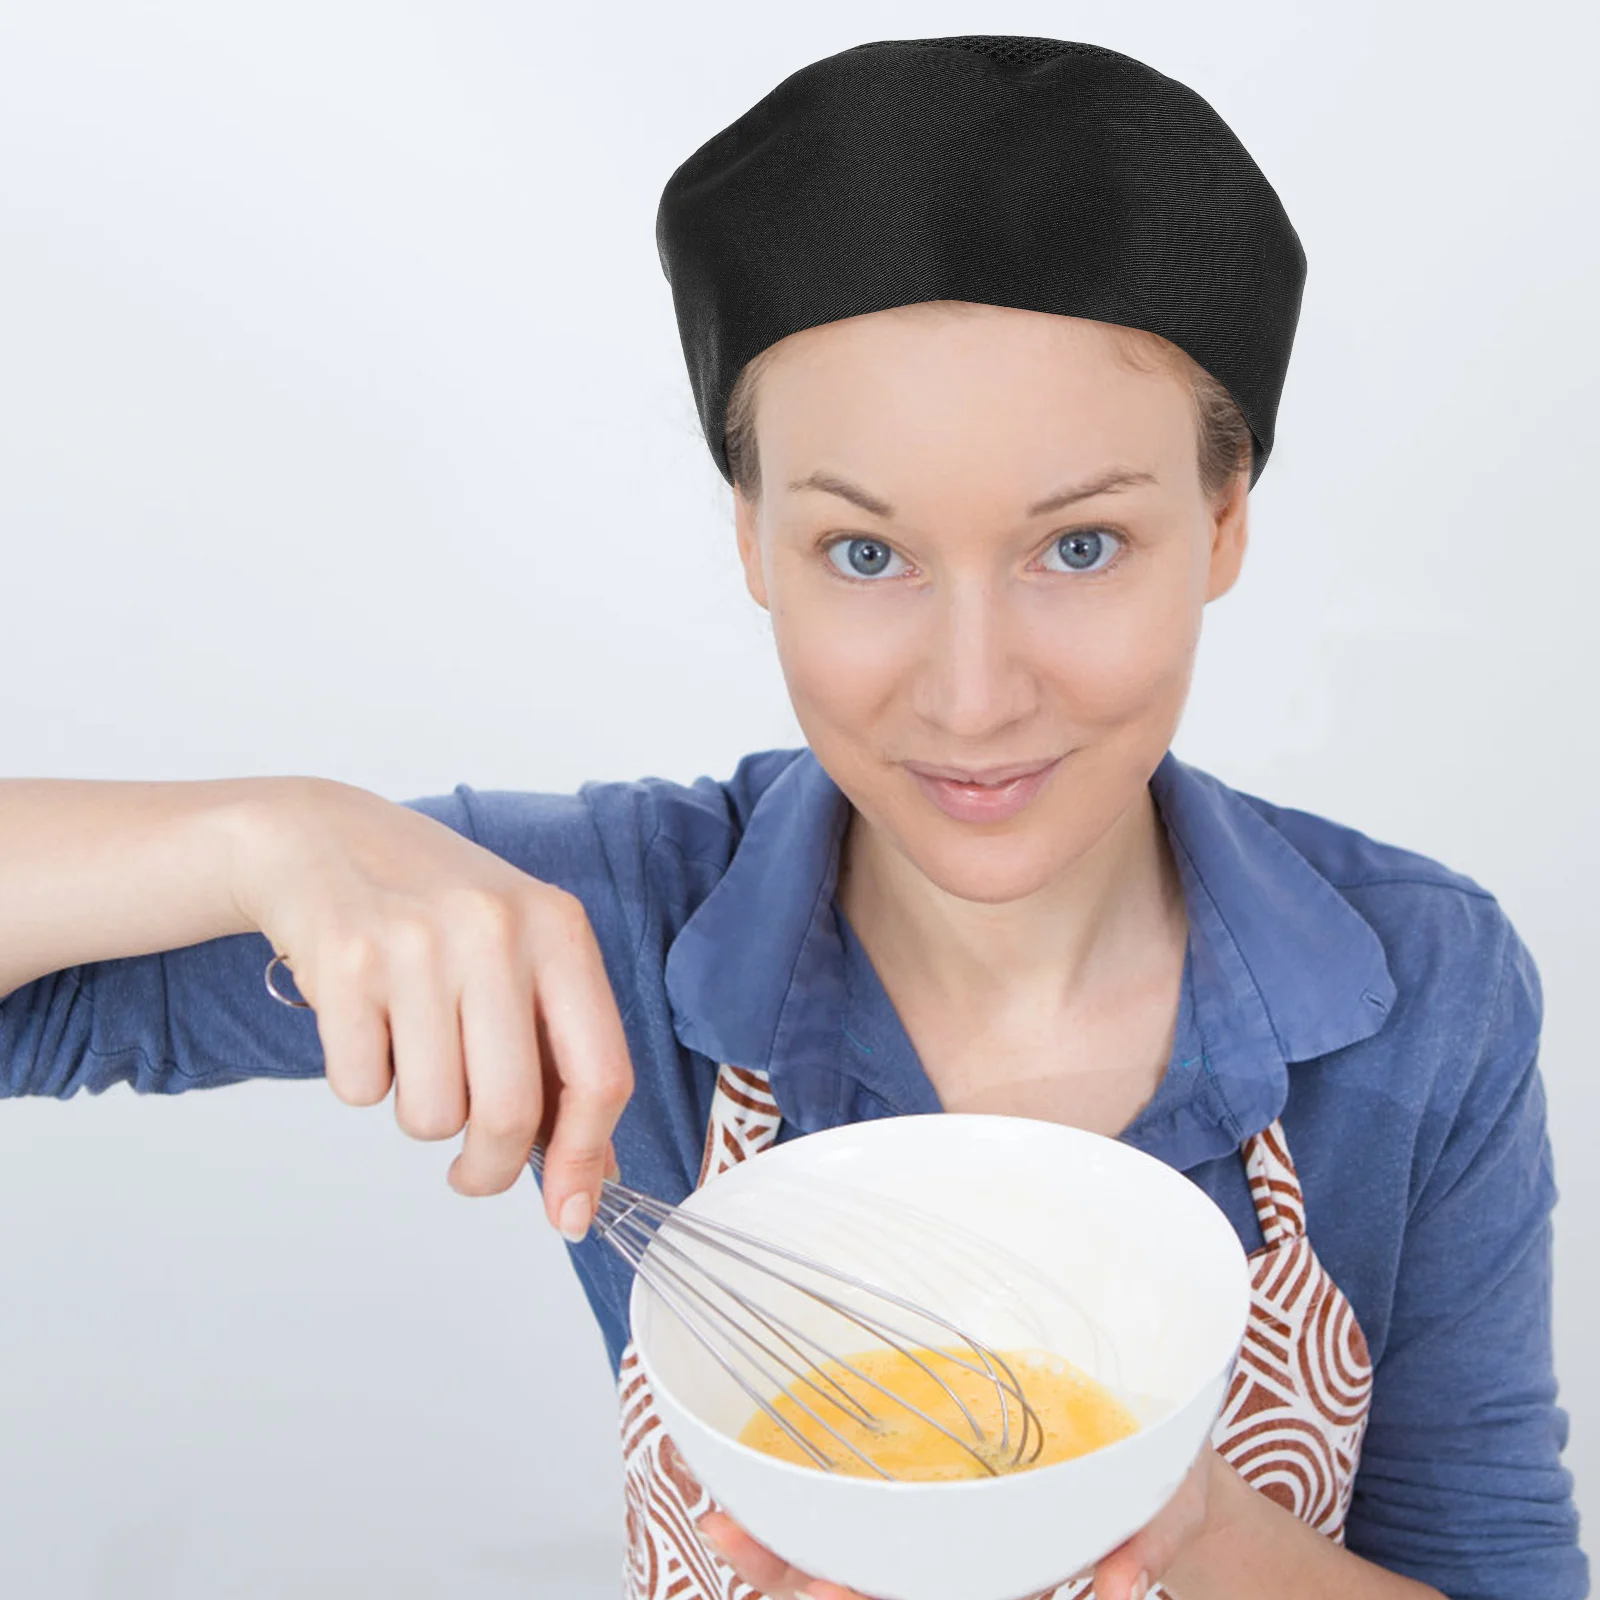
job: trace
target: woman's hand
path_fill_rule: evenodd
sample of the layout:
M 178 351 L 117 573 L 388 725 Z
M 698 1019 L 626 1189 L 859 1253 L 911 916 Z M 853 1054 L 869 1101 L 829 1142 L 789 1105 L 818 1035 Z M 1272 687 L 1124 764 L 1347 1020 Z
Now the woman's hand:
M 854 1591 L 810 1577 L 788 1564 L 754 1539 L 723 1512 L 711 1512 L 700 1518 L 697 1527 L 704 1542 L 745 1581 L 770 1600 L 869 1600 Z
M 1208 1443 L 1191 1467 L 1174 1496 L 1150 1523 L 1094 1565 L 1095 1600 L 1143 1600 L 1152 1585 L 1170 1572 L 1186 1552 L 1192 1551 L 1211 1527 L 1219 1498 L 1215 1492 L 1219 1474 L 1231 1471 Z
M 1148 1525 L 1093 1566 L 1095 1600 L 1142 1600 L 1150 1588 L 1207 1529 L 1216 1473 L 1228 1470 L 1209 1444 L 1196 1460 L 1174 1496 Z M 871 1600 L 847 1589 L 811 1578 L 786 1563 L 755 1540 L 723 1513 L 713 1512 L 702 1518 L 698 1525 L 703 1539 L 746 1581 L 774 1600 Z
M 548 1147 L 543 1189 L 548 1217 L 570 1238 L 588 1229 L 602 1178 L 615 1167 L 609 1136 L 632 1090 L 632 1072 L 620 1018 L 588 918 L 575 896 L 530 877 L 437 821 L 354 787 L 297 778 L 256 786 L 235 822 L 232 878 L 241 917 L 267 935 L 315 1012 L 332 1090 L 349 1105 L 375 1105 L 395 1086 L 395 1117 L 406 1134 L 441 1141 L 467 1130 L 448 1180 L 462 1194 L 485 1195 L 506 1190 L 520 1174 L 537 1139 Z

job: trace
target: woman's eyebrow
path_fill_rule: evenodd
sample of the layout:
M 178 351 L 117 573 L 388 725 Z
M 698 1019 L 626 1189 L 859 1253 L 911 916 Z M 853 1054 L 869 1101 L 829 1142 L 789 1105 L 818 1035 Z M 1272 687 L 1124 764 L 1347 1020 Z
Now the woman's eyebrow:
M 1066 487 L 1029 506 L 1025 514 L 1029 519 L 1059 510 L 1072 503 L 1132 485 L 1157 482 L 1156 476 L 1148 471 L 1114 467 L 1083 483 Z M 840 496 L 871 514 L 884 518 L 893 518 L 895 509 L 887 502 L 834 473 L 818 470 L 803 478 L 791 481 L 787 487 L 792 491 L 814 490 Z
M 1156 476 L 1149 471 L 1123 468 L 1113 468 L 1081 484 L 1064 488 L 1030 506 L 1025 514 L 1030 518 L 1049 514 L 1075 502 L 1126 487 L 1157 482 Z
M 792 491 L 816 490 L 840 496 L 872 514 L 885 518 L 894 516 L 894 509 L 886 502 L 836 474 L 818 470 L 801 479 L 791 481 L 787 487 Z

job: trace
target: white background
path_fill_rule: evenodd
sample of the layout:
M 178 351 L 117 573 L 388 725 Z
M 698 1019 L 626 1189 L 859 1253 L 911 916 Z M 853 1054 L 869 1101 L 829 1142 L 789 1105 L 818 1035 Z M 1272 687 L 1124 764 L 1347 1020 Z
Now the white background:
M 1254 498 L 1254 547 L 1242 586 L 1213 612 L 1181 753 L 1233 782 L 1440 857 L 1498 892 L 1541 961 L 1549 999 L 1545 1057 L 1559 1172 L 1559 1357 L 1583 1504 L 1600 1513 L 1599 1095 L 1589 1040 L 1597 954 L 1594 809 L 1596 313 L 1595 10 L 1573 5 L 1065 3 L 552 6 L 484 0 L 101 4 L 0 0 L 0 772 L 124 778 L 317 771 L 400 797 L 475 785 L 564 789 L 590 777 L 725 775 L 742 752 L 796 739 L 762 620 L 737 583 L 726 489 L 699 437 L 652 232 L 658 192 L 674 165 L 799 65 L 864 39 L 993 30 L 1085 39 L 1126 50 L 1199 89 L 1233 125 L 1278 189 L 1307 246 L 1311 274 L 1274 457 Z M 609 1376 L 598 1335 L 528 1182 L 496 1201 L 463 1201 L 443 1184 L 449 1151 L 401 1138 L 387 1110 L 349 1111 L 315 1081 L 145 1101 L 130 1094 L 0 1106 L 0 1593 L 21 1600 L 314 1596 L 595 1597 L 617 1593 L 619 1500 Z

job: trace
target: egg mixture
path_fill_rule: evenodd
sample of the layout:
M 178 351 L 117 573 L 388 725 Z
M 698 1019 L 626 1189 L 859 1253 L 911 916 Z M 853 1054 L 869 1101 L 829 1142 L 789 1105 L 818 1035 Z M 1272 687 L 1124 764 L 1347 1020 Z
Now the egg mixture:
M 889 1393 L 885 1394 L 850 1374 L 838 1362 L 823 1363 L 771 1399 L 772 1408 L 833 1461 L 841 1473 L 870 1477 L 878 1475 L 806 1413 L 803 1404 L 897 1480 L 942 1481 L 990 1476 L 984 1461 L 908 1408 L 915 1406 L 949 1431 L 972 1442 L 971 1427 L 942 1385 L 947 1385 L 969 1409 L 989 1443 L 979 1448 L 995 1470 L 1013 1470 L 998 1450 L 1002 1421 L 999 1389 L 986 1373 L 955 1364 L 974 1360 L 967 1349 L 903 1351 L 885 1347 L 850 1356 L 851 1365 Z M 1027 1467 L 1050 1465 L 1085 1454 L 1136 1432 L 1137 1421 L 1109 1390 L 1060 1357 L 1039 1351 L 997 1352 L 1011 1366 L 1043 1428 L 1043 1448 Z M 787 1461 L 816 1468 L 817 1464 L 766 1412 L 758 1410 L 738 1436 L 741 1443 Z M 876 1416 L 880 1432 L 820 1397 L 812 1383 L 828 1392 L 830 1377 Z M 1013 1449 L 1020 1418 L 1013 1398 L 1011 1418 Z

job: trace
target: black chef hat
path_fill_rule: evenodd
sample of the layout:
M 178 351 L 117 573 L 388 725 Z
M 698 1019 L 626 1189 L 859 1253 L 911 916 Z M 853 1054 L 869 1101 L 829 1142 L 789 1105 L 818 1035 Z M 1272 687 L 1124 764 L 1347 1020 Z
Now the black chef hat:
M 928 299 L 959 299 L 1086 318 L 1153 331 L 1182 348 L 1233 395 L 1253 432 L 1253 485 L 1270 450 L 1305 277 L 1304 250 L 1272 187 L 1218 113 L 1190 88 L 1123 54 L 1085 43 L 1001 34 L 876 41 L 852 47 L 795 72 L 675 169 L 661 196 L 656 231 L 701 423 L 718 468 L 731 480 L 723 439 L 727 401 L 742 367 L 763 349 L 802 328 Z

